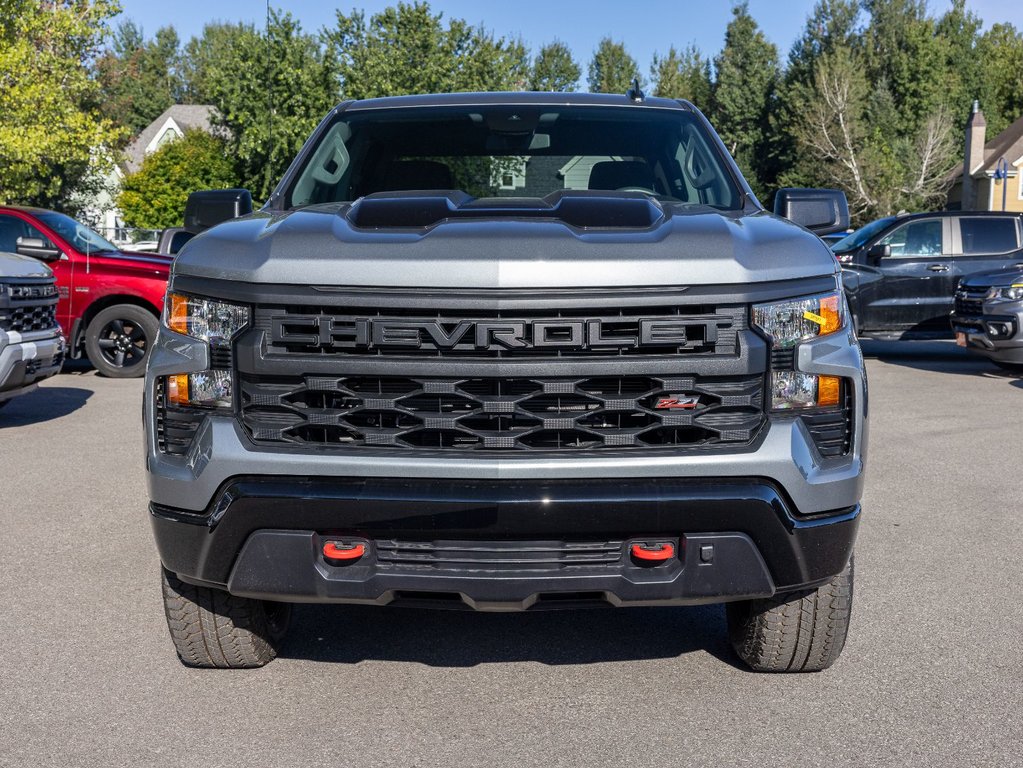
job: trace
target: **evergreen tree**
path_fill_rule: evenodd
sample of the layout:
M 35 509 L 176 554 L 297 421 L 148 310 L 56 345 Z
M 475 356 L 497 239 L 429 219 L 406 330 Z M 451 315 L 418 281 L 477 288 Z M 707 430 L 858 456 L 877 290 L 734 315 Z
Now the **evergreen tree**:
M 590 92 L 623 94 L 630 88 L 633 79 L 640 77 L 638 67 L 635 61 L 628 53 L 623 43 L 614 41 L 609 37 L 605 37 L 600 42 L 589 65 L 588 74 L 588 84 Z
M 705 59 L 695 46 L 690 45 L 680 53 L 673 45 L 664 59 L 654 55 L 650 74 L 656 84 L 654 96 L 679 99 L 687 99 L 703 110 L 711 109 L 712 90 L 711 67 L 709 59 Z
M 529 89 L 533 91 L 547 91 L 558 92 L 571 91 L 575 89 L 581 76 L 581 70 L 579 66 L 574 60 L 570 50 L 565 43 L 557 40 L 542 47 L 533 62 L 529 83 Z
M 716 79 L 714 86 L 713 118 L 719 133 L 756 193 L 762 196 L 773 183 L 778 171 L 776 157 L 772 150 L 769 117 L 776 103 L 780 72 L 777 48 L 766 38 L 749 12 L 747 2 L 733 6 L 733 17 L 726 28 L 725 45 L 715 61 Z

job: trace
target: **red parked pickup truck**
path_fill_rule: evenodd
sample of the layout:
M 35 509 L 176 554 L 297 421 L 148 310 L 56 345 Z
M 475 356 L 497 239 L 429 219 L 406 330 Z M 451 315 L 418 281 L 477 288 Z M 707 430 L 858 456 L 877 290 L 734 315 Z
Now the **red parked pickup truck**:
M 156 337 L 172 258 L 160 255 L 124 252 L 85 226 L 64 214 L 37 208 L 0 206 L 0 251 L 10 251 L 44 260 L 54 272 L 59 290 L 57 318 L 69 342 L 69 356 L 80 357 L 84 353 L 99 372 L 111 377 L 126 378 L 144 374 L 147 353 Z

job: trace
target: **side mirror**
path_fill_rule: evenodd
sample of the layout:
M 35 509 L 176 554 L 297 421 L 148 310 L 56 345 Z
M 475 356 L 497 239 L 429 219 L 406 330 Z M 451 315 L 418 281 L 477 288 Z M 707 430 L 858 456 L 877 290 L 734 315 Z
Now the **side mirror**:
M 849 227 L 850 219 L 846 196 L 841 190 L 827 189 L 783 188 L 775 194 L 774 213 L 788 219 L 812 231 L 819 236 L 846 231 Z
M 18 254 L 39 259 L 45 261 L 52 261 L 60 258 L 61 251 L 46 241 L 41 238 L 18 237 L 16 241 L 16 251 Z
M 184 220 L 184 228 L 195 235 L 222 222 L 252 213 L 253 207 L 251 193 L 246 189 L 228 189 L 226 190 L 210 190 L 191 193 L 187 199 Z
M 876 243 L 869 248 L 866 253 L 867 259 L 873 263 L 879 263 L 882 259 L 890 257 L 892 254 L 892 250 L 891 245 Z

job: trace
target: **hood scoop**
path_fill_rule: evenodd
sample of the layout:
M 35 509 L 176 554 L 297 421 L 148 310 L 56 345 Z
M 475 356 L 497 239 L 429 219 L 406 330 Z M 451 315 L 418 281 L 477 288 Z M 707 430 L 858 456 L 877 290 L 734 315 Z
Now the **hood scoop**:
M 542 198 L 474 198 L 461 191 L 423 191 L 375 193 L 359 199 L 347 210 L 346 217 L 352 227 L 363 229 L 426 229 L 443 222 L 458 219 L 492 220 L 496 219 L 557 221 L 579 229 L 648 229 L 660 222 L 665 216 L 663 209 L 656 200 L 640 192 L 558 191 Z

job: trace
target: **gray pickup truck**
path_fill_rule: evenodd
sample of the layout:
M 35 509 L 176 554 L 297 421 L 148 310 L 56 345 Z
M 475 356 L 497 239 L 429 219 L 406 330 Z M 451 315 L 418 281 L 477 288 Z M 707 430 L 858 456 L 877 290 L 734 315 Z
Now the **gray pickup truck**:
M 58 292 L 51 270 L 35 259 L 0 251 L 0 409 L 14 397 L 31 391 L 43 380 L 57 373 L 61 368 L 65 351 L 64 338 L 56 319 Z
M 294 602 L 420 605 L 506 611 L 589 605 L 652 606 L 727 603 L 728 628 L 737 654 L 756 671 L 811 671 L 830 666 L 843 649 L 849 618 L 866 446 L 866 384 L 862 356 L 851 328 L 836 259 L 816 235 L 763 209 L 704 116 L 690 103 L 646 97 L 634 91 L 627 95 L 465 94 L 380 99 L 340 104 L 319 125 L 262 210 L 213 227 L 186 243 L 174 263 L 161 330 L 147 373 L 145 411 L 149 512 L 163 566 L 163 596 L 172 639 L 183 663 L 207 667 L 252 667 L 275 657 Z M 834 199 L 802 189 L 789 210 L 791 217 L 826 232 L 846 229 L 848 215 Z

